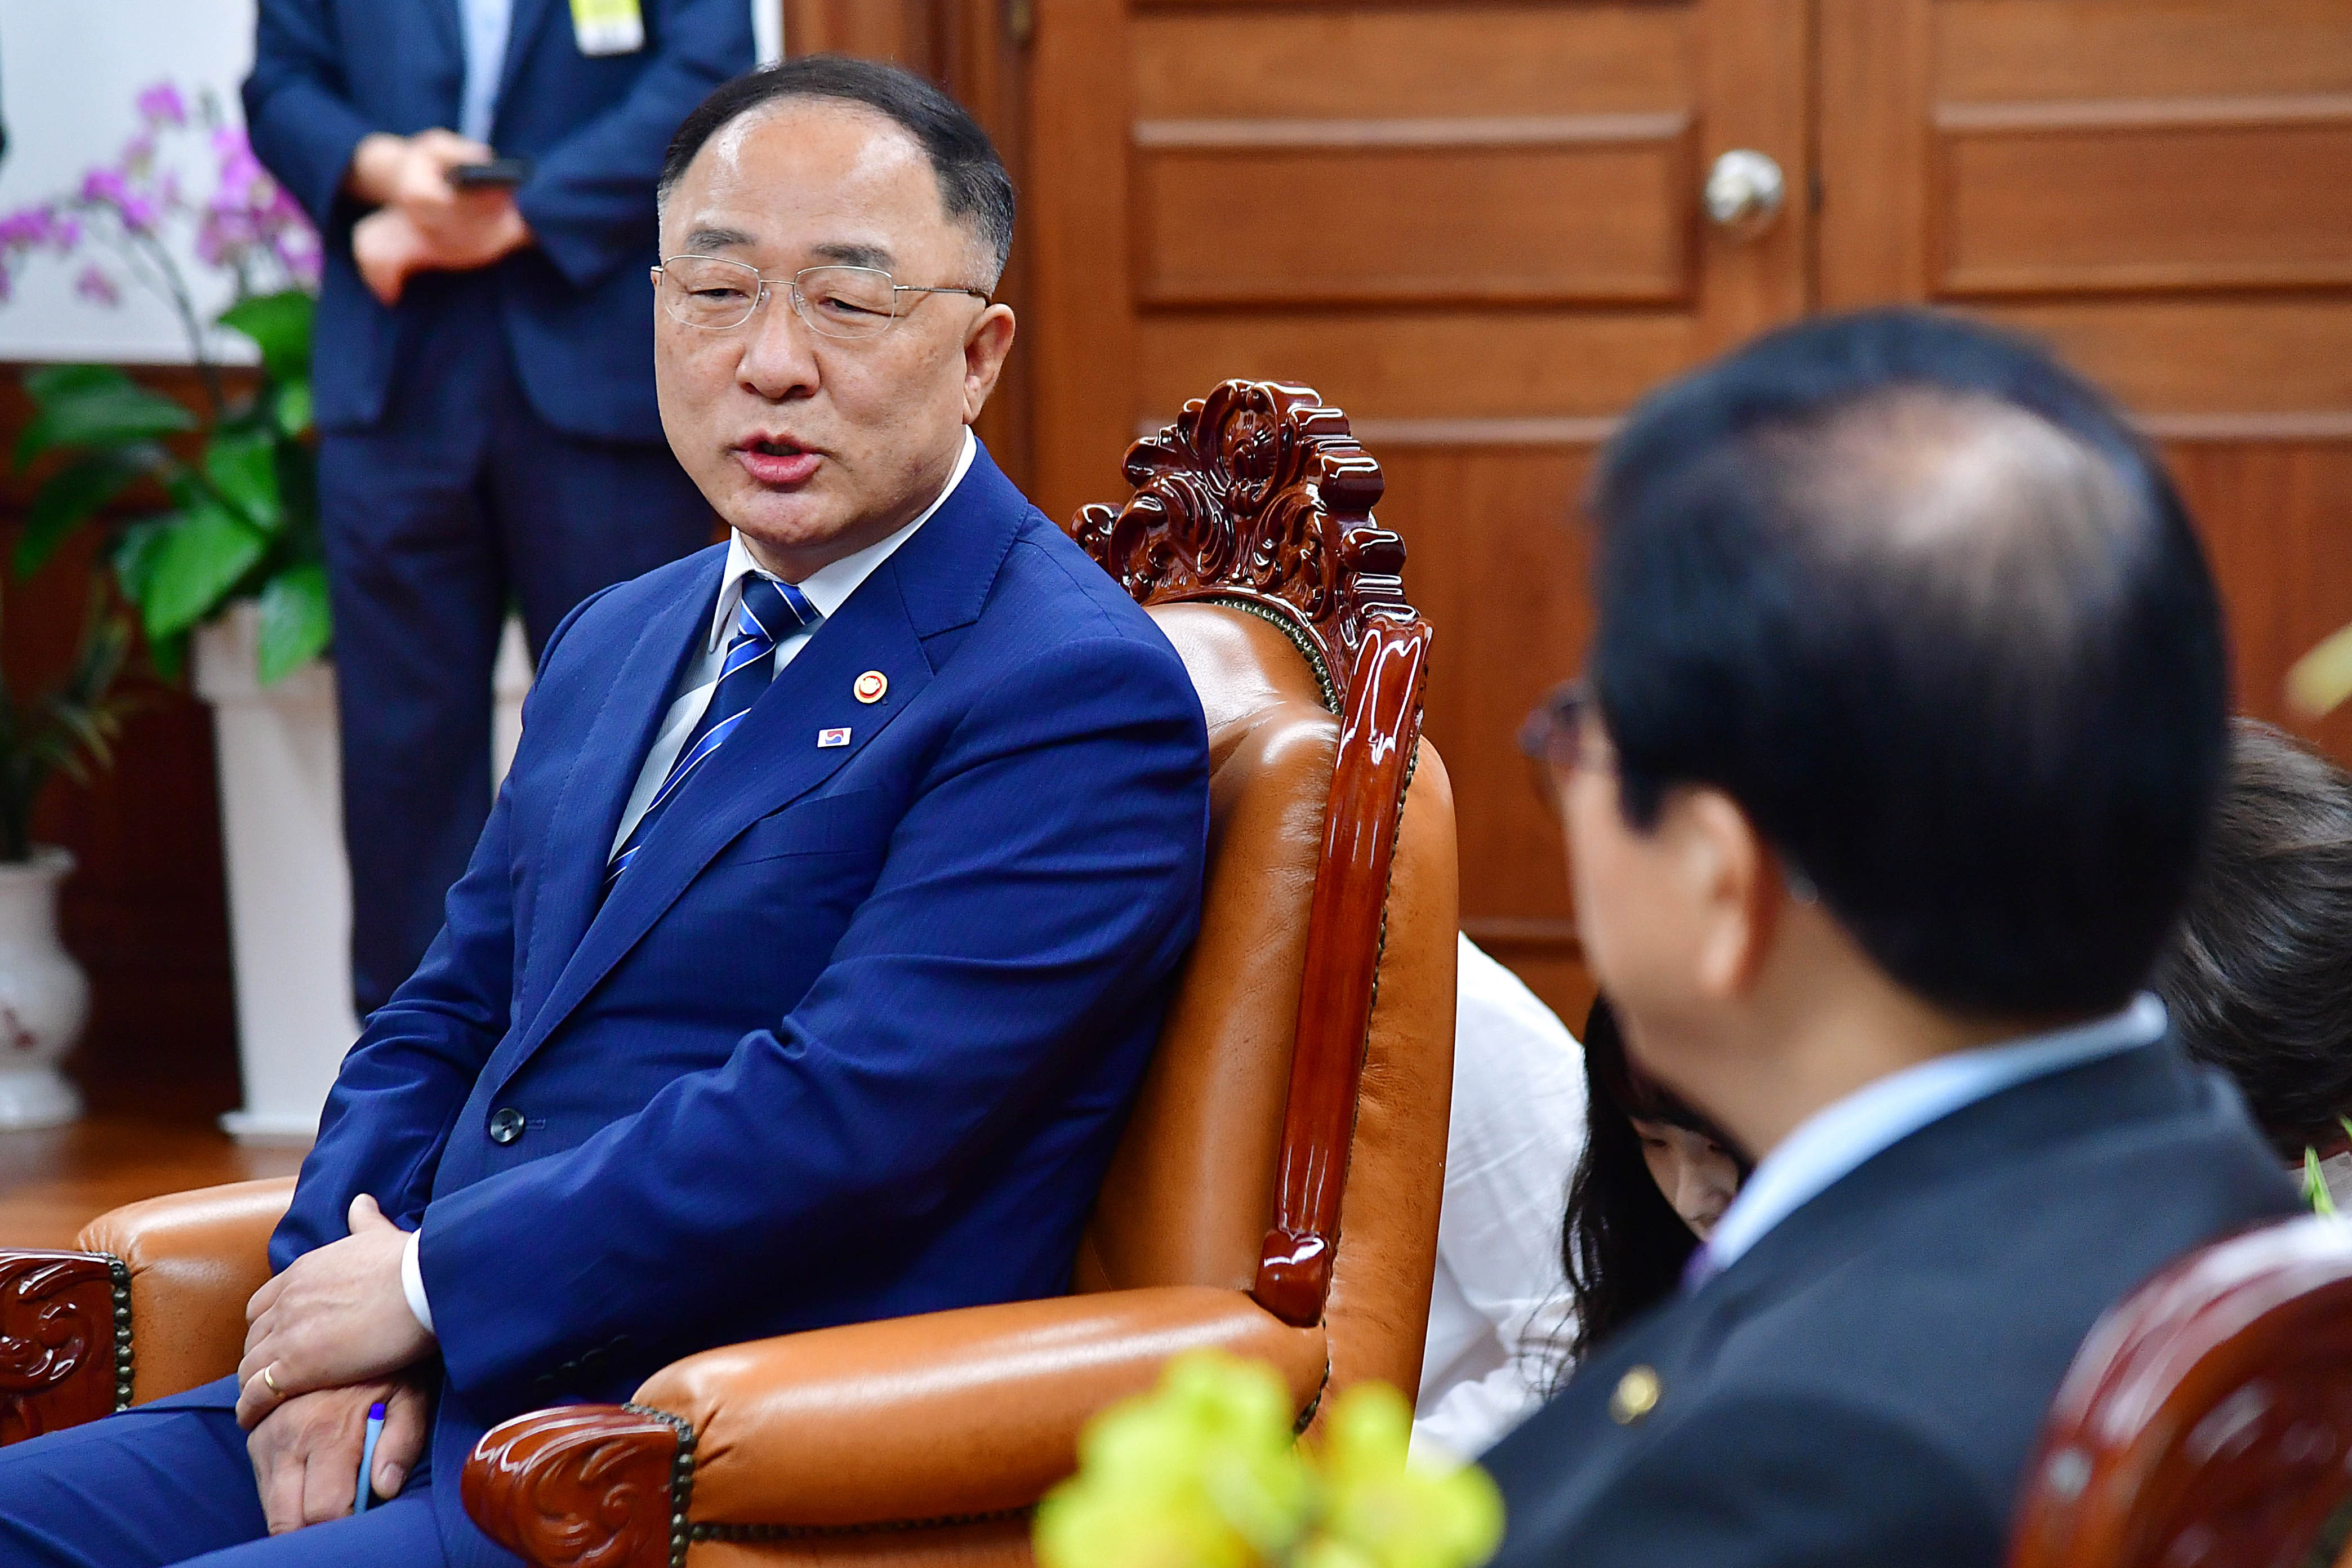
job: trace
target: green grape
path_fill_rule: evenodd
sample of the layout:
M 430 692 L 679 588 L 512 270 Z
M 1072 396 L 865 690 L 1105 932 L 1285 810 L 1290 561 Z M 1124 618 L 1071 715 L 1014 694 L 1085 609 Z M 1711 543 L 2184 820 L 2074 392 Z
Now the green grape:
M 1492 1480 L 1475 1467 L 1410 1463 L 1411 1412 L 1400 1394 L 1384 1384 L 1366 1384 L 1353 1386 L 1333 1406 L 1323 1462 L 1330 1491 L 1324 1529 L 1331 1539 L 1350 1543 L 1378 1568 L 1470 1568 L 1491 1556 L 1501 1540 L 1501 1509 Z
M 1499 1497 L 1490 1479 L 1476 1468 L 1410 1463 L 1411 1409 L 1398 1391 L 1378 1383 L 1358 1384 L 1332 1403 L 1323 1453 L 1306 1455 L 1294 1441 L 1291 1394 L 1274 1368 L 1202 1351 L 1172 1361 L 1154 1391 L 1110 1406 L 1090 1422 L 1079 1443 L 1080 1471 L 1042 1500 L 1034 1527 L 1040 1568 L 1475 1568 L 1493 1554 L 1503 1530 Z

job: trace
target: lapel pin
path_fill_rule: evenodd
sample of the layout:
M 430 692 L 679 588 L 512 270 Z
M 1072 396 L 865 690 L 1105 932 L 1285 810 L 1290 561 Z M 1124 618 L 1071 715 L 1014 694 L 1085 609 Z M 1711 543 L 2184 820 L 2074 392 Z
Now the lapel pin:
M 1631 1426 L 1643 1419 L 1656 1406 L 1662 1393 L 1662 1382 L 1654 1368 L 1645 1364 L 1633 1367 L 1622 1376 L 1612 1395 L 1608 1407 L 1611 1417 L 1619 1426 Z
M 818 732 L 816 745 L 821 749 L 846 747 L 850 744 L 852 731 L 846 727 L 821 729 Z
M 860 703 L 871 704 L 879 701 L 886 695 L 888 684 L 887 676 L 879 670 L 868 670 L 857 677 L 853 686 L 853 694 Z

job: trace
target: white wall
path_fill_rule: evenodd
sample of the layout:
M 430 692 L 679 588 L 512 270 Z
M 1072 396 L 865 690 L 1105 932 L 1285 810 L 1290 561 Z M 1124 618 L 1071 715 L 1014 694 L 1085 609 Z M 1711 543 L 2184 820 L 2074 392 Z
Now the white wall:
M 0 113 L 8 132 L 8 152 L 0 165 L 0 210 L 10 210 L 77 189 L 89 168 L 112 161 L 139 127 L 133 96 L 147 85 L 168 77 L 190 96 L 208 87 L 234 122 L 242 121 L 236 93 L 250 66 L 255 0 L 0 0 Z M 18 270 L 14 298 L 0 306 L 0 360 L 101 360 L 137 363 L 184 362 L 189 356 L 178 321 L 159 300 L 129 287 L 114 309 L 75 298 L 73 281 L 81 263 L 44 254 L 27 259 Z M 202 303 L 216 311 L 229 298 L 226 279 L 216 279 Z M 183 255 L 182 266 L 193 282 L 205 274 L 193 256 Z
M 77 188 L 90 167 L 112 161 L 138 126 L 133 96 L 152 82 L 169 78 L 189 95 L 210 88 L 231 121 L 242 121 L 236 93 L 251 64 L 255 0 L 0 0 L 0 118 L 5 118 L 10 144 L 0 166 L 0 211 L 9 211 Z M 120 307 L 110 308 L 76 298 L 72 282 L 81 264 L 43 254 L 19 268 L 14 299 L 0 304 L 0 361 L 94 360 L 131 363 L 185 363 L 185 339 L 173 313 L 157 299 L 129 288 Z M 750 0 L 761 58 L 780 58 L 782 48 L 781 0 Z M 208 316 L 227 303 L 228 284 L 215 279 L 203 302 Z M 220 346 L 231 359 L 247 351 L 242 340 L 225 334 Z M 205 275 L 192 255 L 179 259 L 192 281 Z

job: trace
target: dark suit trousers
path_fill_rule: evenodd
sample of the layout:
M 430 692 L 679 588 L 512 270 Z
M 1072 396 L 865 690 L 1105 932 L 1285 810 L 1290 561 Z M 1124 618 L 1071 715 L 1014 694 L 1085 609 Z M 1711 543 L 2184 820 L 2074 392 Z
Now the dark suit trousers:
M 319 479 L 335 625 L 346 844 L 352 879 L 354 1001 L 362 1018 L 409 976 L 441 925 L 443 896 L 464 869 L 489 808 L 493 663 L 509 604 L 519 604 L 534 654 L 566 613 L 593 592 L 677 559 L 711 542 L 714 516 L 666 447 L 576 437 L 549 426 L 530 406 L 518 378 L 488 276 L 425 275 L 404 298 L 401 361 L 383 420 L 369 429 L 323 434 Z
M 0 1561 L 14 1568 L 161 1568 L 164 1564 L 200 1563 L 205 1568 L 438 1568 L 446 1561 L 431 1505 L 429 1463 L 424 1461 L 400 1498 L 359 1514 L 269 1538 L 244 1437 L 233 1416 L 234 1380 L 0 1450 Z

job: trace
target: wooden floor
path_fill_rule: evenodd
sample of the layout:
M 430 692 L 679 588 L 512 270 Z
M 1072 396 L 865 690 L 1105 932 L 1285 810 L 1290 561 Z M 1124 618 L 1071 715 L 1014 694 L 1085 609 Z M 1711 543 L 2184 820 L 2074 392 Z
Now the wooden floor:
M 95 1117 L 69 1127 L 26 1132 L 0 1132 L 0 1247 L 67 1247 L 85 1222 L 112 1207 L 145 1197 L 215 1184 L 295 1173 L 301 1163 L 302 1149 L 243 1147 L 206 1123 L 113 1115 Z

